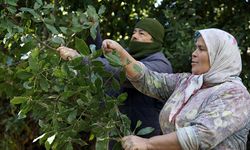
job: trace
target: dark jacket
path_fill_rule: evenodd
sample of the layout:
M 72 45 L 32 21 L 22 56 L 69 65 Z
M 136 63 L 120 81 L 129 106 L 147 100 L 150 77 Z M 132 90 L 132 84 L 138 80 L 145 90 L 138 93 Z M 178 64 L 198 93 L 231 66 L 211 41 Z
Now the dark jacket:
M 150 134 L 141 137 L 150 137 L 161 134 L 161 131 L 158 116 L 159 118 L 159 113 L 164 104 L 164 103 L 160 101 L 145 95 L 140 92 L 134 88 L 128 80 L 127 80 L 122 87 L 122 91 L 120 92 L 127 92 L 128 96 L 125 102 L 124 101 L 124 105 L 120 106 L 120 111 L 125 114 L 130 118 L 131 122 L 131 130 L 135 130 L 134 129 L 138 120 L 142 120 L 142 124 L 141 128 L 149 127 L 153 127 L 155 130 Z M 172 73 L 172 68 L 170 63 L 167 58 L 166 58 L 162 52 L 157 52 L 139 61 L 141 62 L 147 67 L 152 70 L 155 71 L 162 73 Z M 119 75 L 119 70 L 109 65 L 108 61 L 104 58 L 98 58 L 98 60 L 102 61 L 105 66 L 106 71 L 108 71 L 116 74 L 117 78 Z

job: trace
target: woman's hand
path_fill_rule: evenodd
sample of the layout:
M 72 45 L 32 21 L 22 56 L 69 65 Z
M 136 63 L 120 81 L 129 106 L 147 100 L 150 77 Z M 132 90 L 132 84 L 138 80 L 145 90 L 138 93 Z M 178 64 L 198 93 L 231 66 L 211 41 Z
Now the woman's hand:
M 133 79 L 137 79 L 137 78 L 142 72 L 142 68 L 139 63 L 118 43 L 112 40 L 108 39 L 105 39 L 102 44 L 102 48 L 104 53 L 108 53 L 114 51 L 116 51 L 119 56 L 120 60 L 122 65 L 125 69 L 126 74 L 128 78 Z M 127 150 L 129 150 L 128 148 Z
M 75 58 L 80 56 L 80 55 L 76 50 L 66 47 L 62 46 L 58 48 L 57 49 L 58 53 L 59 52 L 61 58 L 65 60 L 71 60 Z
M 125 150 L 148 150 L 149 139 L 139 137 L 137 136 L 132 135 L 124 137 L 122 139 L 122 146 L 124 149 Z
M 102 48 L 104 52 L 109 53 L 107 52 L 112 52 L 114 50 L 118 52 L 123 50 L 123 48 L 120 44 L 115 41 L 109 39 L 105 39 L 102 43 Z

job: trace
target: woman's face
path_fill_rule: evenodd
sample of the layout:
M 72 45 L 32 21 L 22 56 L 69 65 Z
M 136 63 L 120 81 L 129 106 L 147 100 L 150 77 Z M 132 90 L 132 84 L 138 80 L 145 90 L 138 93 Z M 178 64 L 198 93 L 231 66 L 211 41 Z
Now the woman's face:
M 197 40 L 196 44 L 195 42 L 196 48 L 196 49 L 192 54 L 192 64 L 191 62 L 192 68 L 192 74 L 198 75 L 201 74 L 208 72 L 210 68 L 210 65 L 208 52 L 204 39 L 201 37 L 200 36 Z

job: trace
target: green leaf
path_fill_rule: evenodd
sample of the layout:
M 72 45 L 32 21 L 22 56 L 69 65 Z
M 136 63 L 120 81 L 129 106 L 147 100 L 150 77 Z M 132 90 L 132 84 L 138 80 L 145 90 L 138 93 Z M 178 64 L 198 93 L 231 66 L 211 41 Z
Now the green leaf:
M 46 27 L 54 34 L 59 34 L 59 33 L 55 27 L 55 26 L 45 23 Z
M 58 36 L 54 36 L 53 38 L 52 36 L 52 42 L 55 42 L 53 43 L 64 45 L 65 43 L 64 39 Z
M 39 5 L 43 5 L 43 1 L 41 0 L 36 0 L 36 1 Z
M 92 141 L 95 137 L 95 136 L 92 132 L 89 137 L 89 141 Z
M 80 99 L 77 99 L 77 104 L 80 106 L 84 106 L 84 102 Z
M 137 128 L 141 126 L 142 122 L 139 120 L 138 120 L 135 128 Z
M 52 19 L 54 18 L 44 18 L 44 23 L 51 25 L 54 25 L 55 21 L 55 20 Z
M 29 99 L 26 97 L 15 97 L 9 102 L 12 104 L 20 104 L 25 102 Z
M 86 55 L 90 54 L 90 52 L 89 48 L 85 42 L 84 40 L 77 38 L 75 40 L 75 47 L 81 54 Z
M 92 16 L 96 14 L 96 10 L 92 5 L 88 5 L 87 11 L 86 11 L 88 15 L 88 16 Z
M 63 71 L 60 69 L 62 68 L 57 68 L 60 66 L 56 67 L 53 69 L 53 75 L 58 78 L 64 78 L 68 75 Z
M 66 91 L 62 93 L 61 96 L 62 98 L 67 99 L 75 94 L 75 92 L 73 91 Z
M 102 62 L 98 60 L 93 60 L 91 64 L 96 67 L 103 67 L 104 66 Z
M 130 128 L 131 120 L 126 116 L 128 115 L 123 114 L 118 111 L 117 113 L 119 114 L 119 117 L 122 121 L 122 125 L 124 126 L 121 126 L 121 133 L 119 133 L 123 135 L 121 136 L 125 136 L 133 134 L 132 133 Z
M 154 131 L 154 128 L 150 127 L 145 127 L 147 128 L 144 128 L 138 131 L 136 135 L 145 135 L 150 133 Z
M 125 71 L 121 71 L 119 75 L 119 80 L 121 84 L 125 82 L 126 78 L 126 74 Z
M 43 79 L 39 81 L 39 84 L 42 90 L 46 92 L 48 92 L 48 90 L 50 87 L 50 85 L 46 79 Z
M 23 7 L 19 9 L 24 12 L 28 12 L 34 16 L 36 18 L 40 18 L 40 15 L 35 12 L 34 9 Z
M 38 46 L 33 42 L 35 41 L 23 41 L 26 42 L 23 46 L 23 47 L 20 48 L 20 49 L 22 53 L 26 53 L 34 48 L 36 47 L 34 46 Z
M 67 33 L 68 28 L 64 27 L 59 27 L 59 28 L 64 34 L 68 34 Z
M 17 10 L 16 9 L 15 7 L 11 6 L 6 8 L 9 9 L 7 10 L 13 14 L 15 14 Z
M 118 91 L 120 88 L 120 84 L 114 77 L 112 80 L 112 88 L 113 88 Z
M 71 143 L 70 142 L 66 144 L 66 146 L 65 150 L 73 150 L 73 147 Z
M 102 150 L 107 149 L 107 148 L 109 141 L 108 139 L 101 138 L 97 138 L 95 148 L 95 150 Z
M 33 58 L 37 58 L 39 54 L 40 53 L 38 49 L 37 48 L 33 50 L 32 49 L 31 56 Z
M 61 69 L 62 73 L 67 77 L 68 76 L 70 71 L 69 67 L 65 62 L 63 65 L 62 63 Z
M 17 1 L 19 0 L 7 0 L 7 2 L 6 0 L 7 4 L 14 6 L 17 6 Z
M 105 59 L 106 57 L 109 62 L 110 64 L 111 65 L 115 67 L 122 67 L 122 62 L 121 64 L 120 58 L 117 53 L 116 51 L 112 51 L 114 52 L 104 53 Z
M 35 2 L 34 7 L 35 10 L 40 8 L 42 5 L 37 2 Z
M 101 15 L 105 12 L 106 8 L 104 5 L 101 5 L 101 6 L 98 12 L 98 15 Z
M 100 89 L 98 90 L 101 90 L 103 86 L 103 81 L 101 77 L 98 77 L 95 81 L 95 86 L 98 88 Z M 102 91 L 100 91 L 98 91 L 100 92 Z
M 26 114 L 32 109 L 31 106 L 31 105 L 23 103 L 21 106 L 21 109 L 18 114 L 18 119 L 21 119 L 26 118 Z
M 91 27 L 93 23 L 91 22 L 84 22 L 82 26 L 83 29 L 87 29 Z
M 48 9 L 53 9 L 54 7 L 54 5 L 52 4 L 45 4 L 43 7 L 43 8 Z
M 45 145 L 46 150 L 50 150 L 51 145 L 50 145 L 48 141 L 47 142 L 46 140 Z
M 77 122 L 79 123 L 78 129 L 79 127 L 79 131 L 82 131 L 89 132 L 91 129 L 89 121 L 91 120 L 84 119 L 86 120 L 81 119 Z
M 56 134 L 53 135 L 47 138 L 48 145 L 49 143 L 51 145 L 53 142 L 56 136 Z
M 103 52 L 102 54 L 102 50 L 98 50 L 94 51 L 91 55 L 91 59 L 94 59 L 98 57 L 102 56 Z
M 38 49 L 34 49 L 33 51 L 32 49 L 30 56 L 28 60 L 29 61 L 29 65 L 32 71 L 32 72 L 36 74 L 40 69 L 39 61 L 38 57 L 40 52 Z
M 83 57 L 77 57 L 75 58 L 68 63 L 75 68 L 79 68 L 77 69 L 82 68 L 84 67 L 82 63 L 83 61 Z
M 24 80 L 26 80 L 30 78 L 31 76 L 32 78 L 32 73 L 28 72 L 24 70 L 18 70 L 16 73 L 17 78 Z
M 96 39 L 97 29 L 96 29 L 98 25 L 98 22 L 96 22 L 92 27 L 91 25 L 90 31 L 91 37 L 94 39 Z
M 18 119 L 23 119 L 27 117 L 25 112 L 24 114 L 23 111 L 24 110 L 20 110 L 18 114 Z
M 77 114 L 77 110 L 75 110 L 71 112 L 68 117 L 67 120 L 69 123 L 73 123 L 71 122 L 76 119 Z
M 123 93 L 119 95 L 117 99 L 121 102 L 125 101 L 127 98 L 127 93 Z

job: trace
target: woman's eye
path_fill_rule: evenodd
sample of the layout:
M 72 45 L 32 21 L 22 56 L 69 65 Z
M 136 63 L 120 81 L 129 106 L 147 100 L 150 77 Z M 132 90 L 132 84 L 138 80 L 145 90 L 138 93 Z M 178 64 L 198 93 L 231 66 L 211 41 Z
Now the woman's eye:
M 201 51 L 207 51 L 207 49 L 205 48 L 200 48 Z
M 206 51 L 206 48 L 199 46 L 195 48 L 199 50 L 202 51 Z

